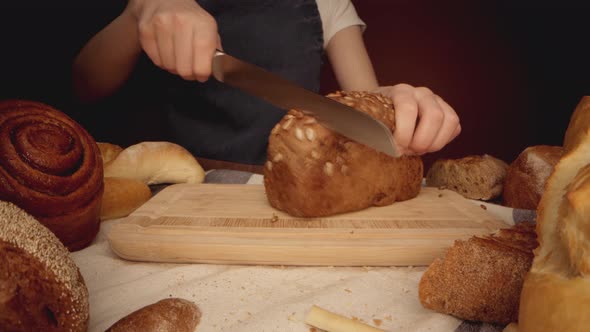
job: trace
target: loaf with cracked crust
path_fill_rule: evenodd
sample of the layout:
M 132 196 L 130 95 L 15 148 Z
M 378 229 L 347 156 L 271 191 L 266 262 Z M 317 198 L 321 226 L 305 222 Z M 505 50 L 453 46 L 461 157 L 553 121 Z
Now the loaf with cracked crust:
M 359 210 L 373 206 L 382 206 L 413 198 L 419 193 L 423 176 L 423 165 L 420 156 L 404 156 L 395 158 L 353 141 L 318 123 L 316 118 L 299 110 L 290 110 L 280 122 L 271 131 L 264 170 L 264 184 L 269 203 L 275 208 L 297 217 L 321 217 Z M 395 130 L 395 115 L 392 101 L 383 95 L 366 92 L 344 92 L 340 91 L 328 95 L 328 97 L 366 113 L 381 121 L 393 131 Z
M 538 145 L 529 147 L 522 151 L 516 159 L 509 166 L 504 182 L 503 195 L 503 205 L 514 208 L 535 210 L 543 194 L 546 182 L 551 173 L 563 154 L 563 148 L 559 146 Z
M 88 326 L 89 312 L 88 291 L 78 268 L 70 256 L 68 250 L 52 232 L 23 210 L 11 203 L 0 201 L 0 331 L 86 331 Z
M 533 250 L 538 244 L 536 240 L 535 224 L 526 222 L 507 229 L 502 229 L 495 233 L 485 236 L 475 236 L 465 241 L 459 240 L 450 248 L 442 259 L 436 259 L 424 273 L 419 284 L 419 297 L 423 307 L 451 315 L 467 320 L 506 324 L 517 320 L 520 295 L 525 275 L 530 269 L 533 258 Z

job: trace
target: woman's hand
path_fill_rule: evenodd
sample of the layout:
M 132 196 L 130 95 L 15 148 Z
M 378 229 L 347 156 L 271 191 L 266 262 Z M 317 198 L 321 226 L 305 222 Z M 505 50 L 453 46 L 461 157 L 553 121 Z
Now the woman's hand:
M 139 39 L 142 48 L 154 64 L 172 73 L 179 75 L 185 79 L 190 80 L 206 81 L 211 74 L 212 59 L 216 48 L 222 49 L 215 19 L 193 0 L 130 0 L 126 12 L 134 17 L 138 25 Z
M 421 154 L 438 151 L 458 136 L 461 131 L 459 117 L 450 105 L 426 87 L 416 87 L 406 84 L 400 84 L 393 86 L 378 87 L 375 91 L 391 98 L 394 104 L 396 125 L 394 137 L 400 150 L 403 154 Z

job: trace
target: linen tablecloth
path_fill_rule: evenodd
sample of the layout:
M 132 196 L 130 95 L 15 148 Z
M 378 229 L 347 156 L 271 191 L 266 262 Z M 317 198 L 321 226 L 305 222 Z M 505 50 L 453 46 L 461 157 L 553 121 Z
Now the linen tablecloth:
M 501 331 L 503 326 L 461 321 L 451 316 L 437 313 L 423 308 L 418 300 L 418 283 L 426 267 L 305 267 L 148 263 L 127 261 L 119 258 L 111 251 L 106 237 L 111 227 L 123 219 L 103 221 L 99 234 L 91 246 L 72 254 L 84 278 L 90 294 L 90 331 L 104 331 L 119 319 L 135 310 L 164 298 L 179 297 L 194 301 L 204 314 L 196 331 L 310 331 L 311 327 L 303 322 L 313 304 L 343 316 L 357 319 L 387 331 L 454 331 L 459 332 L 476 331 L 483 332 Z M 261 185 L 263 176 L 244 172 L 224 170 L 215 170 L 207 173 L 206 183 L 242 183 L 246 185 Z M 492 204 L 484 203 L 489 210 L 510 224 L 521 221 L 534 219 L 534 212 L 511 209 Z M 479 205 L 483 202 L 473 201 Z

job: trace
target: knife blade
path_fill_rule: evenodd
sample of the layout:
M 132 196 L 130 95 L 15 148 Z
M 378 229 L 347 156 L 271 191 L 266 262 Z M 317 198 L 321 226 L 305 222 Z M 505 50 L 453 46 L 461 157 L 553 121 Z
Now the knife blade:
M 400 157 L 390 129 L 381 122 L 365 113 L 331 99 L 315 93 L 297 85 L 279 76 L 259 67 L 236 58 L 221 51 L 217 51 L 213 57 L 212 72 L 215 79 L 259 98 L 275 106 L 286 110 L 295 109 L 314 114 L 321 124 L 357 142 L 394 157 Z

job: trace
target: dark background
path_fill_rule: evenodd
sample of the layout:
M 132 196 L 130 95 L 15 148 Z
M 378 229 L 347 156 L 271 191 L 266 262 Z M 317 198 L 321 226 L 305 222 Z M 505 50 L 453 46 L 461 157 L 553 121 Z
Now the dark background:
M 532 3 L 515 5 L 500 1 L 435 1 L 368 0 L 354 2 L 360 16 L 368 24 L 365 39 L 381 84 L 390 85 L 402 82 L 430 88 L 450 103 L 461 116 L 463 133 L 442 151 L 423 156 L 427 168 L 436 158 L 489 153 L 510 163 L 526 146 L 543 144 L 560 145 L 572 111 L 582 96 L 590 94 L 590 26 L 587 12 L 590 6 L 577 3 L 542 5 Z M 76 104 L 72 98 L 70 88 L 70 64 L 78 49 L 101 27 L 107 24 L 125 5 L 125 0 L 103 0 L 93 4 L 64 1 L 49 4 L 38 1 L 22 1 L 17 4 L 0 4 L 0 99 L 23 98 L 45 102 L 68 113 L 84 125 L 97 140 L 127 145 L 144 140 L 167 138 L 158 126 L 158 116 L 149 112 L 150 92 L 144 91 L 144 104 L 117 103 L 117 98 L 111 100 L 109 111 L 117 115 L 117 120 Z M 338 88 L 327 62 L 322 75 L 322 92 L 326 93 Z

